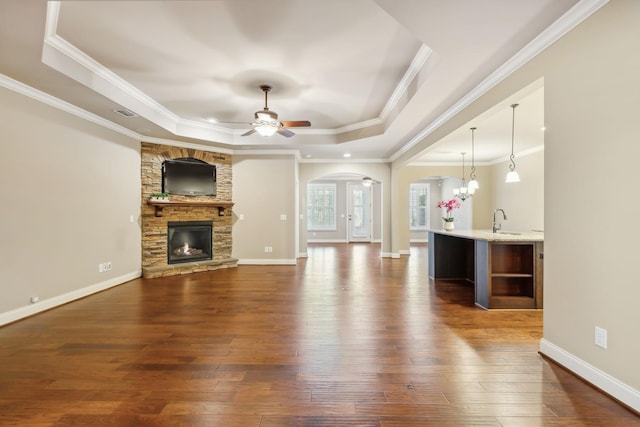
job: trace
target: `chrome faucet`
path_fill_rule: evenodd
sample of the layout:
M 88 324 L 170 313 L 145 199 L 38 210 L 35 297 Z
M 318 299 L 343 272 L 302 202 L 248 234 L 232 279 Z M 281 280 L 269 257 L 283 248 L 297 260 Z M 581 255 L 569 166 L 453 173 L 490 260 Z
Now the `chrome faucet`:
M 503 209 L 499 208 L 494 211 L 493 215 L 492 232 L 495 233 L 499 230 L 501 229 L 501 224 L 497 224 L 496 219 L 496 214 L 499 210 L 501 212 L 504 220 L 507 220 L 507 217 Z

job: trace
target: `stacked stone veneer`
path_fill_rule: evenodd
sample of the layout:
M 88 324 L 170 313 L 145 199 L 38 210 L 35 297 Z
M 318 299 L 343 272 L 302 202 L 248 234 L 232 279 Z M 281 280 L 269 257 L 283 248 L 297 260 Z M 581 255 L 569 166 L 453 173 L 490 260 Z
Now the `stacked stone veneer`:
M 232 220 L 231 209 L 225 209 L 225 216 L 219 216 L 218 208 L 205 206 L 165 207 L 161 217 L 155 216 L 155 208 L 147 203 L 152 193 L 162 192 L 162 164 L 165 160 L 189 157 L 199 159 L 216 166 L 217 178 L 217 196 L 188 196 L 170 195 L 171 201 L 215 201 L 228 202 L 232 201 L 232 155 L 142 142 L 141 149 L 142 219 L 142 270 L 144 278 L 152 278 L 204 271 L 237 266 L 237 259 L 231 258 L 232 244 Z M 212 240 L 213 260 L 174 264 L 167 264 L 167 223 L 171 221 L 204 221 L 213 220 Z

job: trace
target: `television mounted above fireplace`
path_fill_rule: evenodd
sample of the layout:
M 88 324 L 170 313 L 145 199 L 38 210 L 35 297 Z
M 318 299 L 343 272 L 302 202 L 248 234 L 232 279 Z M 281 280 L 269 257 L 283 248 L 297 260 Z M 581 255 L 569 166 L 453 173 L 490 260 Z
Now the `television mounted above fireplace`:
M 213 196 L 217 195 L 217 187 L 216 166 L 195 158 L 180 158 L 164 161 L 162 165 L 162 192 L 175 195 L 198 196 Z

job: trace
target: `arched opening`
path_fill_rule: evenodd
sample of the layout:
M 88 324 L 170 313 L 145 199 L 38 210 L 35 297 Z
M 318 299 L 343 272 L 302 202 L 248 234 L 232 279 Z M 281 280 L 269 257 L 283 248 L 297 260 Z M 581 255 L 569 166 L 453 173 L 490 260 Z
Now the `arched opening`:
M 304 219 L 301 223 L 301 235 L 305 235 L 304 246 L 311 244 L 368 243 L 381 245 L 383 237 L 383 183 L 374 176 L 358 172 L 332 172 L 309 179 L 301 189 L 301 212 Z

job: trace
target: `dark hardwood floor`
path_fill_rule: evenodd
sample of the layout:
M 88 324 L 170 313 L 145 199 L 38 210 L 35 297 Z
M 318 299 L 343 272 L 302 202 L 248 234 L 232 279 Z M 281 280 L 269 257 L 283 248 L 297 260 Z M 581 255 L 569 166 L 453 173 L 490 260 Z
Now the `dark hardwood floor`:
M 294 266 L 252 266 L 152 280 L 139 279 L 24 320 L 0 328 L 0 426 L 239 426 L 640 426 L 639 417 L 536 353 L 542 330 L 542 311 L 484 311 L 474 307 L 472 285 L 427 280 L 426 246 L 413 246 L 411 256 L 400 259 L 381 259 L 379 245 L 355 244 L 309 247 L 309 258 Z

